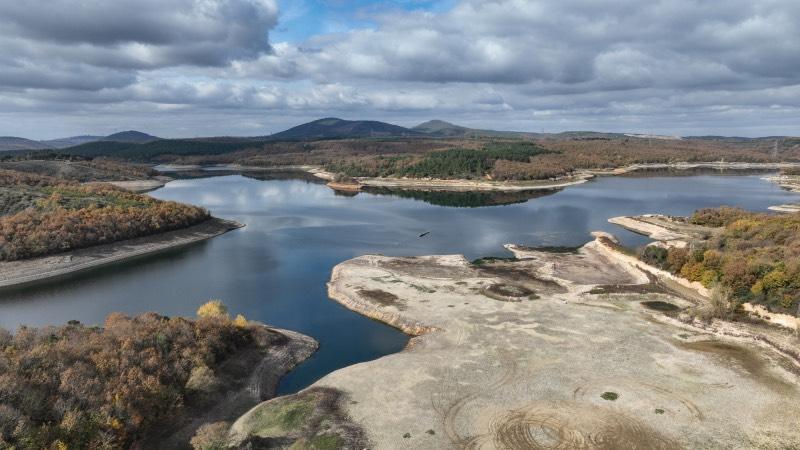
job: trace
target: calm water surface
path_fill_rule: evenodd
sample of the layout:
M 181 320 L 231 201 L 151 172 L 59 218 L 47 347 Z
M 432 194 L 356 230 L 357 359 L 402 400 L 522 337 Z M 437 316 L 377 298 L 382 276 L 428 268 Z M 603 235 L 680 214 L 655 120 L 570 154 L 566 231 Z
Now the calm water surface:
M 217 238 L 182 249 L 81 274 L 56 282 L 0 292 L 0 326 L 13 329 L 22 324 L 34 325 L 59 324 L 74 318 L 88 324 L 101 324 L 108 313 L 118 311 L 134 314 L 152 310 L 167 315 L 193 315 L 198 306 L 209 298 L 223 299 L 232 313 L 311 335 L 321 343 L 320 351 L 282 381 L 281 393 L 296 391 L 335 369 L 399 351 L 408 340 L 402 333 L 346 310 L 327 298 L 325 286 L 333 266 L 342 261 L 366 253 L 405 255 L 462 253 L 470 259 L 488 255 L 507 256 L 501 245 L 510 242 L 534 246 L 578 246 L 591 239 L 590 230 L 611 231 L 629 245 L 641 245 L 647 240 L 605 222 L 608 217 L 643 213 L 688 214 L 700 207 L 731 205 L 762 211 L 771 205 L 796 201 L 800 198 L 760 179 L 764 175 L 633 178 L 605 178 L 536 198 L 500 195 L 489 199 L 475 196 L 415 194 L 402 197 L 384 193 L 361 193 L 354 197 L 338 195 L 325 186 L 306 180 L 260 180 L 234 175 L 176 181 L 151 194 L 156 197 L 206 206 L 215 216 L 237 220 L 248 226 Z M 484 203 L 511 203 L 503 206 L 457 207 L 443 205 L 475 205 Z

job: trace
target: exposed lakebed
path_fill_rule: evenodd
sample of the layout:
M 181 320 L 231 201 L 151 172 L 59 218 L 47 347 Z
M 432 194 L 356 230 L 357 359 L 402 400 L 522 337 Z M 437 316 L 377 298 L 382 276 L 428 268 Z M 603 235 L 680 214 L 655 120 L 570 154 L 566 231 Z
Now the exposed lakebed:
M 319 352 L 296 369 L 282 382 L 281 393 L 297 391 L 335 369 L 399 351 L 408 340 L 402 333 L 347 310 L 327 298 L 326 285 L 333 265 L 369 252 L 393 255 L 463 254 L 470 259 L 486 256 L 510 256 L 502 247 L 505 242 L 531 246 L 579 246 L 591 239 L 589 231 L 608 230 L 629 245 L 641 245 L 648 240 L 606 222 L 609 217 L 650 213 L 685 215 L 700 207 L 731 205 L 764 212 L 771 205 L 794 202 L 799 197 L 755 176 L 694 176 L 602 178 L 547 195 L 532 194 L 530 200 L 520 195 L 486 199 L 467 194 L 402 194 L 363 192 L 353 196 L 339 194 L 311 179 L 273 179 L 278 177 L 227 175 L 174 181 L 150 195 L 205 206 L 216 216 L 241 222 L 248 226 L 206 242 L 35 286 L 0 291 L 0 326 L 13 329 L 22 324 L 35 325 L 58 324 L 74 318 L 88 324 L 101 324 L 108 312 L 119 311 L 133 314 L 151 310 L 168 315 L 190 315 L 208 298 L 223 299 L 233 313 L 310 335 L 321 343 Z

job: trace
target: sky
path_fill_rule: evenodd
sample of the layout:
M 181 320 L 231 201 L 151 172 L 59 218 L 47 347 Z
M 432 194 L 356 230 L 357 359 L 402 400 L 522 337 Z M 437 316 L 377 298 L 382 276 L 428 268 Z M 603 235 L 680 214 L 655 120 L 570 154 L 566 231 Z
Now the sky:
M 545 132 L 583 130 L 680 135 L 736 135 L 741 136 L 800 135 L 800 0 L 579 0 L 352 0 L 0 0 L 0 135 L 43 139 L 135 129 L 164 137 L 264 135 L 322 117 L 381 120 L 409 127 L 434 118 L 476 128 Z

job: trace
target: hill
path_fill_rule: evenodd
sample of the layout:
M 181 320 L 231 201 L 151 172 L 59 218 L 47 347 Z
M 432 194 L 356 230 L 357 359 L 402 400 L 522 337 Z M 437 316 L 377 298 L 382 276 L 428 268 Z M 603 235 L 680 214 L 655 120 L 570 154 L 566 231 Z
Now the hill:
M 45 143 L 24 138 L 18 137 L 9 137 L 0 137 L 0 151 L 27 150 L 34 150 L 49 149 L 54 148 Z
M 352 138 L 377 137 L 405 137 L 422 136 L 423 134 L 413 130 L 399 126 L 377 121 L 352 121 L 335 118 L 325 118 L 294 127 L 282 132 L 268 136 L 272 140 L 302 140 L 325 139 Z
M 133 130 L 121 132 L 112 134 L 100 139 L 102 141 L 107 141 L 129 143 L 146 143 L 161 140 L 161 138 L 137 131 Z
M 104 136 L 84 135 L 79 136 L 74 136 L 49 140 L 39 141 L 53 148 L 59 149 L 71 147 L 89 142 L 92 142 L 104 139 Z
M 142 144 L 161 140 L 161 138 L 137 131 L 131 130 L 112 134 L 107 136 L 85 135 L 39 141 L 17 137 L 0 137 L 0 151 L 33 150 L 64 149 L 95 142 L 114 142 L 136 144 Z
M 496 138 L 535 138 L 545 136 L 540 133 L 512 131 L 505 131 L 469 128 L 457 125 L 441 120 L 433 120 L 417 125 L 411 129 L 421 132 L 433 137 L 441 137 L 456 138 L 460 137 L 469 138 L 495 137 Z

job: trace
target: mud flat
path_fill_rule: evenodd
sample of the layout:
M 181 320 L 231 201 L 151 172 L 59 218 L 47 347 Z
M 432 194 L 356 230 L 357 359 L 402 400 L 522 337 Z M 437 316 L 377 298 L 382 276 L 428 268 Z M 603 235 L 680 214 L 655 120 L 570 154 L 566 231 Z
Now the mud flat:
M 140 257 L 188 245 L 214 237 L 244 226 L 237 222 L 214 218 L 203 223 L 179 230 L 81 249 L 60 254 L 17 261 L 0 262 L 0 288 L 17 286 L 63 276 L 78 272 Z
M 706 240 L 713 236 L 718 230 L 714 228 L 691 224 L 684 218 L 673 217 L 653 214 L 636 216 L 624 216 L 609 218 L 608 222 L 615 224 L 630 231 L 647 236 L 655 240 L 671 242 L 679 246 L 685 246 L 687 242 L 701 240 Z
M 357 178 L 358 183 L 364 186 L 403 189 L 443 190 L 456 191 L 510 191 L 545 190 L 557 189 L 584 183 L 594 177 L 590 174 L 583 174 L 556 180 L 516 182 L 508 181 L 424 179 L 402 178 Z
M 108 184 L 136 193 L 144 193 L 158 189 L 162 187 L 172 180 L 170 177 L 158 177 L 154 179 L 123 181 L 118 181 L 100 182 L 104 184 Z
M 800 192 L 800 176 L 796 175 L 778 175 L 776 176 L 766 177 L 763 179 L 776 183 L 783 188 L 793 192 Z
M 408 448 L 434 449 L 639 448 L 794 448 L 800 445 L 800 391 L 797 361 L 746 335 L 734 337 L 675 319 L 690 302 L 650 283 L 651 276 L 631 265 L 610 257 L 597 239 L 574 252 L 550 253 L 515 247 L 522 260 L 487 260 L 472 265 L 460 255 L 399 258 L 369 255 L 353 259 L 335 266 L 329 286 L 329 296 L 352 310 L 401 329 L 414 337 L 404 352 L 338 370 L 298 394 L 268 401 L 254 408 L 232 425 L 231 443 L 259 440 L 285 447 L 328 439 L 342 447 L 385 449 Z M 796 337 L 781 334 L 797 347 Z M 296 418 L 289 426 L 286 417 Z
M 800 212 L 800 204 L 783 204 L 781 205 L 777 205 L 768 207 L 769 210 L 780 212 L 789 213 L 795 213 Z

